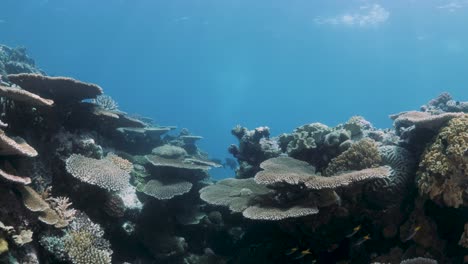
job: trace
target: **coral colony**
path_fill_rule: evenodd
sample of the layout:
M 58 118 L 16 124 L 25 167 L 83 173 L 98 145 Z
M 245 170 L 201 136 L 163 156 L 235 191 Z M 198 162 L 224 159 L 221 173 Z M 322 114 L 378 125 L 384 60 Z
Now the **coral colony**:
M 238 125 L 231 131 L 240 143 L 227 148 L 239 164 L 235 177 L 213 182 L 208 175 L 210 169 L 221 165 L 212 161 L 195 143 L 202 138 L 182 129 L 178 134 L 173 126 L 160 126 L 133 117 L 118 109 L 118 104 L 97 85 L 63 77 L 52 77 L 39 70 L 23 50 L 0 46 L 1 100 L 0 161 L 0 263 L 71 263 L 75 264 L 134 263 L 395 263 L 461 263 L 468 261 L 468 102 L 454 101 L 449 94 L 442 94 L 417 111 L 402 112 L 391 116 L 394 122 L 394 129 L 378 129 L 361 117 L 355 116 L 334 128 L 318 123 L 307 124 L 273 138 L 268 127 L 261 127 L 251 130 Z M 233 159 L 228 166 L 236 166 Z

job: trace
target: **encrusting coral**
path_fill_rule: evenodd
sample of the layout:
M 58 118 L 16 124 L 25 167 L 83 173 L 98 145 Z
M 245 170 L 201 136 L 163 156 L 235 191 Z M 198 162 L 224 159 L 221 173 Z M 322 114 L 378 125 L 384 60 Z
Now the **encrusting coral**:
M 456 208 L 468 205 L 468 195 L 466 191 L 468 187 L 467 175 L 468 167 L 468 116 L 466 115 L 452 119 L 440 132 L 433 143 L 428 147 L 423 155 L 419 168 L 417 182 L 421 194 L 426 195 L 432 200 L 442 205 Z

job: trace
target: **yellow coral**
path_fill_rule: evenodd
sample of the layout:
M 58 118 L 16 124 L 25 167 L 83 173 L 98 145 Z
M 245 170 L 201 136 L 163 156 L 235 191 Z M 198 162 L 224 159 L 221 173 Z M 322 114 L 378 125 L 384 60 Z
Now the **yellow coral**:
M 432 145 L 427 148 L 423 156 L 419 166 L 418 177 L 418 184 L 420 192 L 436 202 L 448 206 L 458 208 L 459 206 L 467 204 L 464 192 L 468 186 L 468 176 L 465 171 L 468 171 L 468 114 L 458 118 L 452 119 L 447 126 L 442 129 Z
M 8 246 L 8 242 L 2 237 L 0 237 L 0 255 L 6 252 L 8 252 L 9 248 Z

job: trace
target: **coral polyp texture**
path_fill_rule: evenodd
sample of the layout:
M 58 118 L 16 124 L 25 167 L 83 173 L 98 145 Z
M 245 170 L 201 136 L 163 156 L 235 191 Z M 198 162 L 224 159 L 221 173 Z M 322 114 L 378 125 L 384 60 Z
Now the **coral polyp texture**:
M 118 191 L 124 189 L 129 183 L 130 176 L 128 171 L 122 169 L 119 165 L 108 159 L 96 159 L 90 158 L 77 154 L 72 154 L 66 161 L 66 170 L 74 177 L 80 180 L 80 181 L 100 187 L 110 191 Z
M 221 168 L 223 161 L 211 157 L 197 145 L 203 137 L 173 126 L 154 125 L 159 121 L 120 111 L 118 104 L 97 85 L 65 77 L 51 77 L 39 69 L 23 48 L 13 49 L 0 45 L 0 263 L 68 263 L 75 264 L 142 263 L 180 264 L 273 263 L 465 263 L 468 255 L 468 192 L 468 102 L 457 101 L 445 92 L 417 110 L 393 115 L 394 128 L 378 129 L 363 117 L 356 115 L 333 127 L 313 121 L 275 136 L 267 125 L 251 129 L 238 125 L 230 131 L 237 143 L 228 147 L 231 156 L 222 165 L 236 171 L 232 178 L 212 179 L 209 174 Z M 167 100 L 162 94 L 154 100 Z
M 192 187 L 192 183 L 184 181 L 166 184 L 156 180 L 149 180 L 145 185 L 143 189 L 144 193 L 153 197 L 159 200 L 164 200 L 171 199 L 176 196 L 182 195 L 190 191 Z
M 285 219 L 290 218 L 294 218 L 312 215 L 316 214 L 319 212 L 317 208 L 313 208 L 305 207 L 295 206 L 288 208 L 283 209 L 279 208 L 268 208 L 255 206 L 251 206 L 242 212 L 244 217 L 255 220 L 269 220 L 276 221 Z
M 468 114 L 460 117 L 452 119 L 439 133 L 433 143 L 428 147 L 423 155 L 419 168 L 417 181 L 420 192 L 439 204 L 455 208 L 468 205 L 468 195 L 466 191 L 468 187 L 467 173 L 468 169 Z

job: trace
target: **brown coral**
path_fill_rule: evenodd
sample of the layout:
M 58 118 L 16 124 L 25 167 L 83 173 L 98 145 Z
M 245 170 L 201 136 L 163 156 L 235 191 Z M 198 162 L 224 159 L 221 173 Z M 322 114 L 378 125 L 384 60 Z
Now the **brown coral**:
M 28 91 L 46 98 L 51 99 L 57 102 L 78 102 L 82 100 L 95 98 L 103 93 L 102 88 L 94 84 L 81 82 L 68 77 L 52 77 L 35 74 L 28 74 L 25 73 L 21 74 L 8 75 L 8 79 L 13 83 Z
M 463 116 L 463 113 L 443 113 L 434 115 L 428 112 L 410 111 L 400 113 L 389 116 L 394 120 L 394 125 L 396 128 L 403 127 L 408 127 L 413 125 L 419 128 L 424 128 L 429 129 L 436 130 L 443 126 L 447 122 L 452 119 L 458 117 Z
M 0 86 L 0 95 L 1 97 L 5 97 L 11 99 L 15 101 L 23 102 L 30 105 L 35 106 L 52 106 L 54 102 L 54 101 L 49 99 L 45 99 L 35 94 L 22 89 Z
M 28 144 L 27 144 L 25 140 L 19 137 L 13 137 L 11 138 L 6 135 L 4 131 L 0 129 L 0 155 L 17 155 L 29 157 L 34 157 L 38 155 L 37 151 L 32 147 Z
M 129 173 L 133 170 L 133 164 L 129 161 L 113 153 L 110 153 L 110 152 L 106 155 L 106 159 L 110 160 L 111 162 L 115 164 L 121 169 Z
M 378 166 L 381 162 L 381 158 L 375 141 L 371 139 L 365 138 L 351 145 L 351 147 L 332 160 L 325 171 L 325 174 L 332 175 L 340 171 L 359 170 Z
M 260 184 L 266 184 L 268 185 L 281 183 L 285 183 L 293 185 L 302 184 L 307 188 L 316 190 L 337 188 L 364 181 L 369 180 L 388 177 L 391 173 L 390 167 L 384 166 L 356 171 L 347 172 L 329 177 L 326 177 L 315 175 L 314 168 L 306 162 L 287 157 L 279 157 L 270 159 L 262 163 L 260 166 L 264 170 L 257 173 L 255 177 L 255 181 Z
M 463 205 L 467 205 L 466 190 L 468 186 L 467 174 L 468 168 L 468 116 L 467 115 L 451 120 L 447 126 L 442 129 L 432 145 L 426 149 L 419 166 L 418 177 L 418 184 L 420 192 L 436 202 L 451 207 L 457 208 Z

